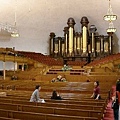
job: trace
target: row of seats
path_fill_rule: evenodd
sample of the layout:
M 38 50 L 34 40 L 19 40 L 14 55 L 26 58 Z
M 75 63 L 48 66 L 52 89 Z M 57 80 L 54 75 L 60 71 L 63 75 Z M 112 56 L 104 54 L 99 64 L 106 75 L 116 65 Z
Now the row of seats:
M 29 82 L 28 86 L 26 86 L 26 82 L 25 81 L 21 81 L 22 86 L 21 87 L 22 89 L 24 86 L 24 89 L 20 91 L 15 90 L 6 90 L 8 96 L 4 97 L 0 97 L 0 115 L 1 117 L 17 119 L 21 119 L 30 120 L 30 119 L 35 120 L 39 119 L 42 120 L 100 120 L 102 119 L 104 114 L 104 110 L 107 104 L 108 93 L 102 93 L 102 90 L 101 93 L 103 99 L 99 101 L 95 101 L 94 99 L 90 99 L 90 94 L 93 92 L 89 90 L 91 89 L 92 91 L 93 83 L 94 82 L 81 82 L 53 83 L 41 83 L 42 88 L 40 93 L 41 97 L 45 99 L 45 103 L 33 103 L 29 102 L 29 99 L 32 92 L 31 90 L 25 91 L 28 87 L 33 89 L 35 82 L 36 81 L 32 82 L 34 81 Z M 50 88 L 51 90 L 56 89 L 64 99 L 60 101 L 59 100 L 55 101 L 50 99 L 50 97 L 51 93 Z M 16 83 L 19 88 L 20 82 L 18 81 L 14 81 L 16 82 L 11 82 L 11 85 Z M 101 83 L 101 90 L 105 88 L 105 85 Z M 82 93 L 81 89 L 85 88 L 83 93 Z M 42 90 L 46 90 L 44 89 L 48 90 L 47 92 Z M 66 92 L 65 89 L 69 89 Z M 3 83 L 5 84 L 5 80 Z M 25 82 L 24 84 L 22 83 Z
M 118 53 L 116 54 L 110 55 L 100 59 L 95 60 L 87 65 L 88 66 L 93 66 L 106 63 L 114 60 L 120 59 L 120 53 Z
M 80 104 L 80 101 L 72 101 L 69 104 L 63 101 L 61 101 L 62 103 L 60 104 L 60 101 L 51 101 L 51 103 L 49 99 L 49 103 L 46 99 L 46 103 L 31 103 L 26 100 L 22 100 L 10 99 L 9 97 L 7 98 L 0 98 L 1 101 L 5 101 L 3 102 L 5 103 L 1 102 L 0 105 L 0 112 L 2 117 L 4 117 L 8 115 L 3 116 L 3 112 L 7 114 L 7 113 L 10 114 L 9 117 L 13 117 L 13 116 L 19 119 L 23 119 L 23 118 L 27 120 L 28 119 L 33 118 L 31 119 L 35 120 L 39 117 L 39 119 L 43 119 L 45 118 L 41 118 L 41 114 L 45 115 L 46 117 L 50 116 L 50 117 L 54 116 L 55 118 L 55 120 L 69 119 L 76 120 L 78 119 L 83 120 L 95 120 L 93 119 L 101 120 L 101 119 L 103 116 L 103 110 L 105 102 L 95 101 L 86 101 L 82 100 Z M 93 106 L 94 104 L 94 109 L 90 106 L 92 105 Z M 82 106 L 81 109 L 77 109 L 81 107 L 79 106 Z M 55 117 L 55 116 L 59 116 L 60 118 Z M 65 108 L 65 106 L 68 107 L 70 108 Z M 64 105 L 64 109 L 63 107 Z M 9 107 L 9 111 L 8 109 Z M 86 109 L 84 108 L 88 108 Z M 69 117 L 67 118 L 65 117 Z M 90 108 L 91 107 L 91 110 Z M 89 111 L 88 109 L 89 108 Z M 39 112 L 39 115 L 38 114 Z
M 62 67 L 63 63 L 63 60 L 51 58 L 50 56 L 41 54 L 42 53 L 29 52 L 25 52 L 19 51 L 18 53 L 25 56 L 26 57 L 33 59 L 44 64 L 51 65 L 61 65 Z M 81 61 L 68 61 L 69 66 L 70 65 L 83 66 L 85 66 L 83 65 L 87 62 L 83 61 L 79 62 Z

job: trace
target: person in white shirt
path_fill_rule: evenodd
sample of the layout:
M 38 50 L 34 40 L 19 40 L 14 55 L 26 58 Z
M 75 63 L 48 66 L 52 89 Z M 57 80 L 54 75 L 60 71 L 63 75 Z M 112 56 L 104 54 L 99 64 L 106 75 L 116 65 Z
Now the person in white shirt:
M 31 102 L 40 102 L 44 103 L 45 102 L 44 99 L 40 99 L 39 91 L 41 90 L 41 86 L 39 85 L 38 84 L 35 88 L 35 89 L 31 96 L 30 101 Z

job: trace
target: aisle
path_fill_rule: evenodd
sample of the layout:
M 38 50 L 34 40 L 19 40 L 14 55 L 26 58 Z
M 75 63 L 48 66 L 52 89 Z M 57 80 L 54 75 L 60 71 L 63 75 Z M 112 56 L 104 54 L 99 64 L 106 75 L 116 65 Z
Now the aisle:
M 113 109 L 111 107 L 112 101 L 111 99 L 108 103 L 105 115 L 103 120 L 114 120 Z M 111 94 L 112 97 L 115 92 L 115 88 L 116 89 L 115 85 L 113 86 L 112 87 L 112 92 L 111 90 L 112 94 L 111 92 L 112 96 Z
M 114 120 L 113 109 L 111 109 L 111 105 L 112 101 L 110 101 L 107 106 L 106 112 L 103 120 Z

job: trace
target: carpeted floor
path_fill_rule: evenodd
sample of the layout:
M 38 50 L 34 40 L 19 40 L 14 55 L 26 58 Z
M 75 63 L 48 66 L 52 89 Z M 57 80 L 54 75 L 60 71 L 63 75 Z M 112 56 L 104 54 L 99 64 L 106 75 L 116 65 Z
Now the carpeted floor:
M 108 103 L 106 110 L 106 112 L 104 116 L 104 119 L 102 120 L 114 120 L 113 109 L 111 107 L 112 101 L 111 99 Z M 116 88 L 115 85 L 112 87 L 112 96 L 114 93 Z
M 102 120 L 114 120 L 113 109 L 111 109 L 111 105 L 112 101 L 110 101 L 107 106 L 106 113 L 105 112 L 104 119 Z

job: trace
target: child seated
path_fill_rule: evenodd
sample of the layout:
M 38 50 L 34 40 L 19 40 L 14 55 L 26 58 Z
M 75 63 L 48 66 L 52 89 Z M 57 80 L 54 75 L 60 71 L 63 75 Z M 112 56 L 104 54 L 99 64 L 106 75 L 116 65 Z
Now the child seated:
M 51 99 L 58 100 L 62 100 L 61 96 L 58 94 L 56 94 L 58 93 L 54 90 L 52 94 Z

